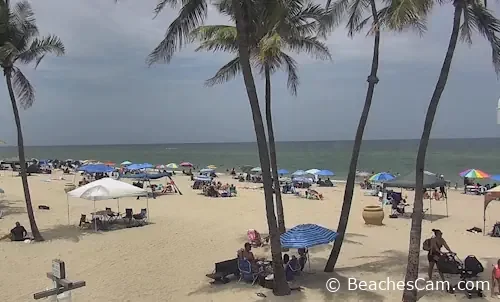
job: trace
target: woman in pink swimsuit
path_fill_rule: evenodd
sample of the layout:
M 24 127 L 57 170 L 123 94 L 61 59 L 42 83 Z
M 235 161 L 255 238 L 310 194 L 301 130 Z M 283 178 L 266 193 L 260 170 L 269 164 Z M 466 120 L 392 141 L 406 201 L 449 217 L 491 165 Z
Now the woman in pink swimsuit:
M 491 293 L 492 297 L 494 296 L 495 292 L 495 288 L 498 290 L 497 297 L 500 298 L 500 259 L 499 259 L 494 267 L 492 271 L 492 286 Z

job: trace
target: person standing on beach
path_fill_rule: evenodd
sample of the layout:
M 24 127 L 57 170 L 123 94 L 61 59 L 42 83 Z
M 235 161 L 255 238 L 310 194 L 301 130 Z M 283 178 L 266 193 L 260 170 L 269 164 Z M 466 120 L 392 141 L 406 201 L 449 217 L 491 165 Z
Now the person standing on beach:
M 500 259 L 498 259 L 497 264 L 493 266 L 492 275 L 491 294 L 491 295 L 493 298 L 495 294 L 495 290 L 498 290 L 497 294 L 497 298 L 499 298 L 500 300 Z
M 427 256 L 429 263 L 428 274 L 429 280 L 432 280 L 432 276 L 434 267 L 437 263 L 442 254 L 441 249 L 443 247 L 450 253 L 452 253 L 451 249 L 450 249 L 445 240 L 442 236 L 444 234 L 438 229 L 432 229 L 434 236 L 430 240 L 430 248 L 428 251 L 428 256 Z M 446 281 L 443 274 L 438 267 L 438 271 L 442 281 Z

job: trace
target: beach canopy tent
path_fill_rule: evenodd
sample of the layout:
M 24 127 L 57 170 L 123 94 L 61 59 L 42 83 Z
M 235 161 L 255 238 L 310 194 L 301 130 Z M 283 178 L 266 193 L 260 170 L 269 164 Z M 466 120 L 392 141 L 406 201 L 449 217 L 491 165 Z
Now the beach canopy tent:
M 416 183 L 416 172 L 412 172 L 412 173 L 387 181 L 383 183 L 384 188 L 396 188 L 415 189 Z M 423 176 L 424 176 L 423 185 L 423 189 L 434 189 L 438 187 L 445 187 L 446 190 L 447 183 L 445 180 L 434 173 L 428 171 L 424 171 Z M 446 209 L 446 217 L 448 217 L 448 210 L 447 193 L 445 197 Z M 430 214 L 432 218 L 432 203 L 430 203 Z
M 127 170 L 139 170 L 144 169 L 153 168 L 153 165 L 148 163 L 144 163 L 142 164 L 132 164 L 126 167 Z
M 103 164 L 88 164 L 90 165 L 85 165 L 78 168 L 78 171 L 82 171 L 88 173 L 106 173 L 114 171 L 114 168 Z
M 500 198 L 500 186 L 497 186 L 493 188 L 489 190 L 488 190 L 484 196 L 484 200 L 483 219 L 483 234 L 486 234 L 486 229 L 485 231 L 486 223 L 486 210 L 490 202 L 499 198 Z
M 94 213 L 96 207 L 94 202 L 101 200 L 120 199 L 118 198 L 144 196 L 147 198 L 148 194 L 146 190 L 137 187 L 127 183 L 109 178 L 102 178 L 102 179 L 94 181 L 73 190 L 67 193 L 67 196 L 77 198 L 92 200 L 94 203 Z M 149 203 L 147 199 L 147 212 L 149 217 Z M 69 201 L 68 203 L 68 224 L 69 222 Z
M 335 175 L 334 172 L 333 172 L 329 170 L 320 170 L 320 171 L 316 173 L 316 175 L 321 176 L 333 176 Z
M 416 185 L 415 180 L 416 182 L 416 173 L 412 171 L 412 173 L 402 176 L 395 178 L 395 179 L 384 182 L 384 187 L 401 188 L 410 188 L 414 189 Z M 424 171 L 424 178 L 423 187 L 427 189 L 433 189 L 437 187 L 446 186 L 446 181 L 437 175 L 433 173 L 428 171 Z

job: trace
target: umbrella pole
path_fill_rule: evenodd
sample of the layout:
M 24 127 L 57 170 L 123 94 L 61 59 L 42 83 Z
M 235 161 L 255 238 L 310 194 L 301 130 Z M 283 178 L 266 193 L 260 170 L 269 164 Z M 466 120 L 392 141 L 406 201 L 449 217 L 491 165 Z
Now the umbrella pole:
M 118 197 L 117 202 L 117 212 L 120 213 L 120 205 L 119 200 L 120 200 Z
M 146 219 L 149 223 L 150 212 L 149 211 L 149 199 L 147 194 L 146 196 L 146 200 L 147 206 L 146 204 L 147 214 Z
M 95 216 L 94 219 L 95 231 L 97 231 L 97 220 Z M 94 214 L 96 211 L 95 198 L 93 198 L 94 208 Z
M 69 203 L 69 199 L 68 195 L 66 195 L 67 205 L 67 215 L 68 225 L 70 225 L 70 210 Z
M 430 209 L 429 207 L 430 213 L 430 217 L 431 223 L 433 222 L 432 209 L 432 199 L 429 199 Z

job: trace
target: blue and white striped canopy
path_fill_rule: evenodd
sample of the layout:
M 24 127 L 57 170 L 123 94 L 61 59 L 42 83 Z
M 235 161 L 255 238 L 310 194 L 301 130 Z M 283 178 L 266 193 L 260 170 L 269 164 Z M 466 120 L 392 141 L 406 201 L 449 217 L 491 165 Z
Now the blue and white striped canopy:
M 319 245 L 327 244 L 335 240 L 337 236 L 336 232 L 318 225 L 314 224 L 302 224 L 294 227 L 283 234 L 280 237 L 281 244 L 283 248 L 307 248 Z

